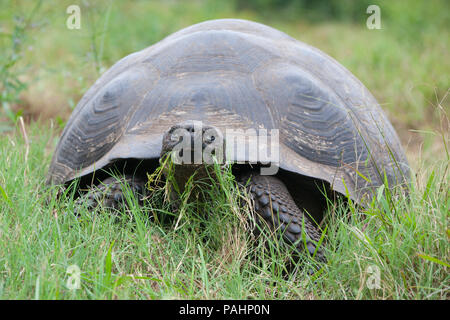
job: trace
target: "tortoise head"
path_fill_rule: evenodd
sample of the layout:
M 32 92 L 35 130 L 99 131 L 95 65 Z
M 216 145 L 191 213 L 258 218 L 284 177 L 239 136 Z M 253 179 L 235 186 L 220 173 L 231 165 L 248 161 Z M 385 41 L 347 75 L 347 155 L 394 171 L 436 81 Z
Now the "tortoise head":
M 222 132 L 216 127 L 208 125 L 204 125 L 199 121 L 189 121 L 174 125 L 169 130 L 164 133 L 162 143 L 161 158 L 171 153 L 173 162 L 178 165 L 185 164 L 194 164 L 198 165 L 209 164 L 213 164 L 213 155 L 221 164 L 224 159 L 223 155 L 225 148 L 225 143 Z
M 199 121 L 190 121 L 177 124 L 173 126 L 163 134 L 162 147 L 160 161 L 169 156 L 174 168 L 174 177 L 181 188 L 193 174 L 196 173 L 195 179 L 200 179 L 208 176 L 207 168 L 212 166 L 216 160 L 219 164 L 225 163 L 224 151 L 225 153 L 225 143 L 222 132 L 216 127 L 208 125 L 204 125 Z

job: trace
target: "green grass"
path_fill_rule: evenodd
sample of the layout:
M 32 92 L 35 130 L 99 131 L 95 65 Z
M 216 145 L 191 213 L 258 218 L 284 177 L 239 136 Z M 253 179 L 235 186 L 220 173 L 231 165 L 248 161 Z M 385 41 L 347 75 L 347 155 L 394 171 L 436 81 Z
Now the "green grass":
M 73 214 L 74 203 L 69 192 L 57 201 L 57 190 L 44 186 L 44 179 L 56 137 L 47 130 L 33 124 L 27 131 L 32 140 L 27 145 L 19 133 L 0 138 L 0 166 L 2 170 L 0 176 L 0 299 L 160 299 L 171 298 L 205 299 L 447 299 L 450 285 L 449 268 L 449 242 L 448 214 L 450 206 L 448 172 L 449 158 L 417 174 L 420 179 L 414 179 L 408 198 L 396 193 L 379 194 L 367 209 L 352 208 L 345 210 L 343 204 L 330 202 L 324 245 L 328 260 L 313 277 L 306 274 L 316 264 L 308 257 L 290 273 L 285 272 L 285 262 L 291 248 L 280 247 L 278 242 L 266 239 L 271 245 L 267 248 L 262 240 L 254 240 L 248 231 L 247 221 L 248 207 L 240 205 L 239 199 L 246 199 L 238 190 L 229 172 L 222 173 L 219 183 L 204 189 L 214 197 L 209 206 L 197 201 L 185 202 L 179 210 L 184 213 L 169 220 L 170 208 L 163 200 L 165 189 L 157 189 L 153 198 L 142 208 L 136 205 L 135 198 L 128 198 L 130 208 L 117 215 L 102 210 L 92 211 L 81 209 L 79 218 Z M 76 290 L 67 289 L 68 267 L 77 265 L 81 273 L 81 288 Z M 372 275 L 371 268 L 380 272 L 380 289 L 369 289 L 366 284 Z
M 0 169 L 0 299 L 81 299 L 176 298 L 199 299 L 211 298 L 310 299 L 449 299 L 449 178 L 448 123 L 450 75 L 449 42 L 449 7 L 446 1 L 372 1 L 382 9 L 382 30 L 368 30 L 365 26 L 366 14 L 346 1 L 342 8 L 335 2 L 329 12 L 319 12 L 312 7 L 289 5 L 272 8 L 269 1 L 252 1 L 256 6 L 239 6 L 239 1 L 230 2 L 207 0 L 175 2 L 151 1 L 82 1 L 82 30 L 67 30 L 65 9 L 72 1 L 43 1 L 35 12 L 27 1 L 4 0 L 0 14 Z M 306 273 L 316 264 L 306 257 L 303 265 L 287 275 L 283 269 L 290 250 L 268 239 L 270 249 L 250 236 L 245 221 L 248 210 L 242 209 L 237 200 L 243 199 L 230 174 L 223 175 L 219 184 L 206 190 L 214 196 L 212 207 L 189 201 L 181 207 L 182 216 L 172 217 L 161 188 L 144 209 L 132 204 L 130 210 L 119 215 L 82 210 L 79 219 L 73 215 L 74 204 L 70 194 L 57 200 L 55 191 L 43 185 L 51 156 L 62 128 L 76 103 L 102 72 L 125 55 L 147 47 L 173 32 L 189 25 L 209 19 L 233 17 L 252 20 L 270 25 L 329 54 L 355 74 L 376 97 L 399 133 L 413 169 L 413 179 L 409 197 L 396 194 L 376 197 L 368 208 L 364 209 L 331 203 L 326 221 L 325 245 L 328 262 L 313 278 Z M 69 268 L 77 265 L 81 273 L 81 290 L 70 290 L 67 286 Z M 369 289 L 366 284 L 372 279 L 374 269 L 380 271 L 380 289 Z M 25 116 L 28 142 L 24 140 L 16 120 L 19 115 Z M 336 9 L 341 13 L 336 20 L 331 12 Z
M 6 1 L 2 15 L 0 47 L 9 58 L 16 42 L 21 44 L 18 59 L 11 71 L 20 71 L 20 78 L 28 88 L 19 92 L 22 102 L 11 106 L 13 110 L 22 112 L 25 116 L 58 119 L 63 123 L 76 103 L 102 72 L 124 56 L 147 47 L 179 29 L 208 19 L 227 18 L 244 18 L 267 24 L 320 49 L 340 62 L 359 78 L 377 98 L 396 126 L 405 145 L 411 140 L 415 147 L 426 139 L 422 134 L 412 133 L 408 129 L 435 129 L 439 126 L 438 105 L 448 108 L 448 92 L 450 85 L 449 31 L 448 26 L 450 22 L 448 1 L 418 1 L 398 2 L 379 0 L 369 3 L 380 5 L 382 30 L 370 30 L 366 28 L 367 15 L 360 5 L 351 6 L 346 0 L 340 9 L 353 11 L 353 19 L 349 21 L 325 16 L 321 19 L 312 20 L 314 8 L 286 7 L 251 9 L 235 5 L 231 2 L 207 0 L 166 2 L 162 1 L 114 1 L 84 2 L 81 6 L 82 22 L 80 30 L 70 30 L 65 27 L 67 16 L 65 9 L 72 1 L 44 1 L 24 34 L 18 39 L 13 30 L 18 27 L 23 27 L 23 23 L 14 22 L 13 16 L 28 18 L 33 12 L 27 1 Z M 317 11 L 329 6 L 320 1 Z M 294 0 L 284 2 L 295 4 Z

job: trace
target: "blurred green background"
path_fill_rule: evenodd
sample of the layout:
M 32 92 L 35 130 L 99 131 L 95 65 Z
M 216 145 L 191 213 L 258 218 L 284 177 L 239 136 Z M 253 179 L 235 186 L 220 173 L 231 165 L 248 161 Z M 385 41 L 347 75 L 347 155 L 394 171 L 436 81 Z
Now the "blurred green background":
M 0 130 L 8 133 L 18 116 L 48 125 L 49 121 L 62 128 L 74 107 L 83 94 L 104 71 L 122 57 L 157 42 L 174 31 L 205 20 L 223 18 L 243 18 L 266 24 L 285 32 L 291 36 L 316 47 L 333 57 L 358 77 L 376 97 L 397 130 L 410 158 L 414 158 L 421 147 L 434 157 L 444 149 L 441 132 L 448 138 L 448 122 L 450 75 L 449 43 L 450 39 L 450 0 L 436 0 L 381 1 L 375 0 L 244 0 L 222 1 L 204 0 L 182 1 L 17 1 L 1 0 L 0 25 Z M 81 30 L 71 30 L 66 27 L 66 8 L 73 3 L 81 7 Z M 372 3 L 381 8 L 381 29 L 369 30 L 366 26 L 367 8 Z

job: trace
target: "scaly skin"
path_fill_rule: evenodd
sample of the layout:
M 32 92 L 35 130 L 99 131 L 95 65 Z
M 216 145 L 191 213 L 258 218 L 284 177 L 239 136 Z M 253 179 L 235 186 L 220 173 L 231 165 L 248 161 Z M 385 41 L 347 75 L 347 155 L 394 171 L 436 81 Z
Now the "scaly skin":
M 248 189 L 254 201 L 255 210 L 259 218 L 263 220 L 258 223 L 265 222 L 273 231 L 278 230 L 282 233 L 282 237 L 287 243 L 296 244 L 297 251 L 301 252 L 305 250 L 305 243 L 308 252 L 322 262 L 326 261 L 325 257 L 321 248 L 317 248 L 317 243 L 320 239 L 320 235 L 318 230 L 307 216 L 297 206 L 283 182 L 275 176 L 267 176 L 255 175 L 250 178 Z M 303 239 L 303 228 L 305 232 Z
M 145 192 L 145 180 L 138 177 L 134 177 L 128 175 L 119 180 L 113 177 L 108 177 L 99 184 L 91 189 L 84 195 L 77 199 L 76 203 L 76 207 L 82 204 L 83 202 L 86 203 L 88 209 L 94 209 L 99 205 L 105 208 L 116 209 L 120 209 L 124 206 L 126 206 L 126 198 L 123 192 L 122 186 L 127 184 L 138 200 L 141 199 Z

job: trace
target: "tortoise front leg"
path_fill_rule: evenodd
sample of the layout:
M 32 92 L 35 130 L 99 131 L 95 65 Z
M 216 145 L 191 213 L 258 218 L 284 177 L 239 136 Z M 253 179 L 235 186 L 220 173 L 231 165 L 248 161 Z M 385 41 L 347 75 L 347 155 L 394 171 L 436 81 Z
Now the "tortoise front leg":
M 84 202 L 88 209 L 94 209 L 98 206 L 108 209 L 120 209 L 126 206 L 126 199 L 124 187 L 127 186 L 134 195 L 140 202 L 145 192 L 145 180 L 139 177 L 133 177 L 127 175 L 119 179 L 112 177 L 107 178 L 97 185 L 89 189 L 88 192 L 79 197 L 76 201 L 75 206 L 75 214 L 78 207 L 83 205 Z
M 295 244 L 298 251 L 302 252 L 306 250 L 312 255 L 322 262 L 326 261 L 325 257 L 321 248 L 317 248 L 318 242 L 320 238 L 320 234 L 317 228 L 304 212 L 296 205 L 287 188 L 281 180 L 274 176 L 251 175 L 248 187 L 249 192 L 254 202 L 254 207 L 257 214 L 257 221 L 259 225 L 268 224 L 271 230 L 281 232 L 283 240 L 290 244 Z

